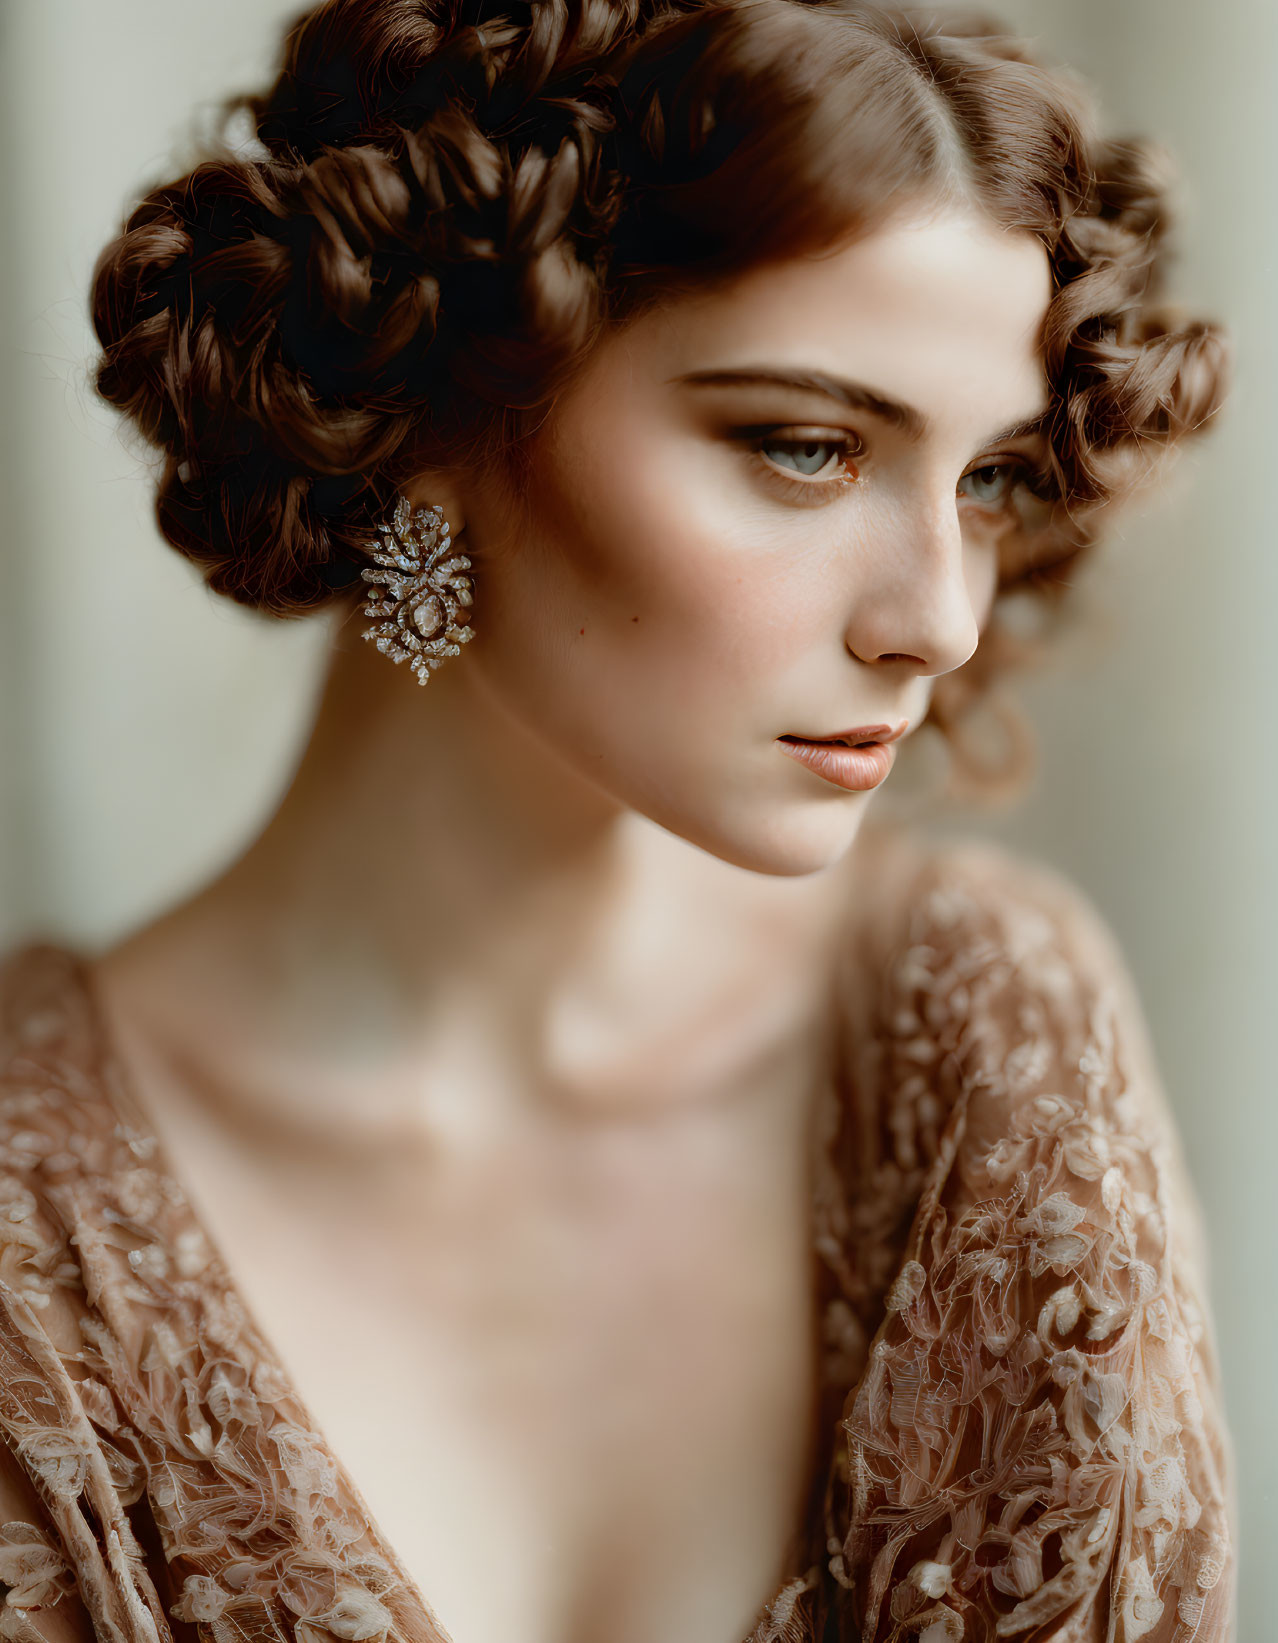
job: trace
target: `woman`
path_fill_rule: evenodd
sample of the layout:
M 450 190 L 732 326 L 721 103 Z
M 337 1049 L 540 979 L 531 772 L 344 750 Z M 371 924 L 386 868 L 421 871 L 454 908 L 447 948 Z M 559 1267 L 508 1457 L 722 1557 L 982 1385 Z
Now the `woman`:
M 1107 927 L 1077 889 L 1045 868 L 977 843 L 940 845 L 866 817 L 901 739 L 929 721 L 961 752 L 965 711 L 1016 652 L 1006 594 L 1057 601 L 1102 512 L 1217 408 L 1224 350 L 1210 326 L 1174 324 L 1155 302 L 1166 220 L 1159 170 L 1142 145 L 1100 141 L 1081 95 L 992 28 L 842 1 L 328 0 L 294 25 L 272 90 L 244 101 L 257 135 L 146 198 L 95 271 L 100 390 L 160 449 L 159 524 L 219 592 L 274 615 L 334 609 L 333 662 L 307 754 L 271 824 L 214 884 L 103 954 L 28 946 L 3 968 L 3 1629 L 14 1638 L 412 1639 L 414 1643 L 712 1643 L 716 1640 L 1228 1639 L 1233 1609 L 1232 1459 L 1219 1396 L 1199 1218 L 1133 986 Z

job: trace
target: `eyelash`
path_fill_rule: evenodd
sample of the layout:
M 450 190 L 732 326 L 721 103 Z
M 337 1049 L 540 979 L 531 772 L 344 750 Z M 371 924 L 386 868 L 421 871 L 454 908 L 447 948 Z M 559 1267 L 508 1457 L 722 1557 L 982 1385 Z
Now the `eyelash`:
M 843 490 L 860 482 L 861 476 L 848 466 L 865 451 L 864 443 L 855 435 L 778 438 L 779 432 L 796 425 L 772 425 L 735 430 L 733 437 L 749 446 L 756 468 L 778 493 L 802 505 L 819 505 L 831 499 L 835 490 Z M 796 479 L 783 473 L 762 454 L 769 447 L 802 447 L 807 445 L 827 445 L 842 453 L 839 471 L 832 479 Z M 994 469 L 1009 469 L 1018 477 L 1007 492 L 1000 509 L 1008 506 L 1017 484 L 1024 485 L 1035 497 L 1046 499 L 1051 491 L 1048 472 L 1027 458 L 1019 456 L 1002 460 L 991 459 L 966 470 L 961 479 Z

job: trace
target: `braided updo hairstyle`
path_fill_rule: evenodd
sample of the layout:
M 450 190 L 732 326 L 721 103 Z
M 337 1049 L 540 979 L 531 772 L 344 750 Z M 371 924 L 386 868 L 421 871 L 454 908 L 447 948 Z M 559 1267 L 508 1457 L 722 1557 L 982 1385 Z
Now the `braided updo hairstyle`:
M 729 279 L 765 261 L 832 246 L 916 199 L 972 203 L 1000 224 L 1039 236 L 1055 274 L 1042 347 L 1051 395 L 1052 492 L 1002 587 L 1029 586 L 1050 606 L 1069 583 L 1062 571 L 1094 538 L 1098 511 L 1128 490 L 1156 454 L 1205 424 L 1220 402 L 1226 349 L 1214 326 L 1178 322 L 1158 301 L 1168 222 L 1165 163 L 1149 144 L 1101 139 L 1087 96 L 1070 78 L 1033 63 L 1025 46 L 990 22 L 852 0 L 324 0 L 287 29 L 280 72 L 268 91 L 228 99 L 214 153 L 179 180 L 151 189 L 98 260 L 92 283 L 92 321 L 102 346 L 95 386 L 161 453 L 156 516 L 165 539 L 200 565 L 211 587 L 261 611 L 288 617 L 352 595 L 371 534 L 408 478 L 426 468 L 518 467 L 553 400 L 601 336 L 670 294 Z M 960 721 L 1019 645 L 993 618 L 972 661 L 936 683 L 930 717 L 955 744 Z M 256 136 L 234 144 L 232 126 L 248 120 Z

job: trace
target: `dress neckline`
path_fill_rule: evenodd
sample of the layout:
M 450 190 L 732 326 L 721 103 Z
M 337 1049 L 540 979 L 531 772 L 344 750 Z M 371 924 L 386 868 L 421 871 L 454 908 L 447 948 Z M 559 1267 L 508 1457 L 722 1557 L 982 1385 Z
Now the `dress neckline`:
M 271 1338 L 254 1313 L 214 1238 L 206 1227 L 132 1083 L 94 987 L 88 961 L 71 946 L 39 942 L 17 955 L 19 967 L 34 960 L 62 979 L 69 1037 L 91 1078 L 81 1081 L 77 1094 L 82 1109 L 96 1101 L 114 1143 L 114 1167 L 103 1170 L 100 1185 L 107 1189 L 142 1160 L 157 1181 L 164 1223 L 134 1213 L 130 1218 L 131 1236 L 144 1238 L 143 1248 L 206 1248 L 209 1259 L 183 1287 L 178 1303 L 182 1315 L 216 1313 L 222 1349 L 245 1368 L 247 1384 L 264 1380 L 266 1393 L 256 1407 L 270 1411 L 269 1430 L 285 1425 L 284 1439 L 298 1453 L 297 1468 L 320 1479 L 335 1521 L 343 1571 L 334 1569 L 338 1635 L 362 1640 L 380 1633 L 391 1643 L 466 1643 L 451 1636 L 372 1513 L 349 1468 L 312 1417 Z M 815 1406 L 821 1419 L 806 1521 L 790 1540 L 780 1585 L 763 1606 L 756 1629 L 744 1643 L 763 1637 L 773 1615 L 795 1614 L 803 1596 L 817 1585 L 817 1565 L 807 1566 L 813 1506 L 828 1484 L 831 1434 L 825 1431 L 829 1392 L 817 1386 Z M 178 1605 L 190 1619 L 202 1619 L 200 1603 L 220 1601 L 211 1588 L 228 1582 L 202 1573 L 187 1576 Z M 297 1523 L 294 1550 L 303 1560 L 312 1553 L 303 1524 Z M 120 1219 L 118 1207 L 102 1201 L 106 1222 Z M 148 1263 L 130 1258 L 136 1278 Z M 813 1239 L 813 1271 L 819 1275 L 820 1259 Z M 118 1310 L 112 1316 L 113 1332 L 120 1324 Z M 382 1613 L 392 1624 L 381 1628 Z

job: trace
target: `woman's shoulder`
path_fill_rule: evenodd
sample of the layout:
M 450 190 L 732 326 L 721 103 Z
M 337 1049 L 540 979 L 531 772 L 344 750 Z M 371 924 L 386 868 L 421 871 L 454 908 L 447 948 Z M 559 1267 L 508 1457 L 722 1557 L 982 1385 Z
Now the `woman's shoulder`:
M 52 1204 L 56 1199 L 55 1184 L 91 1170 L 102 1172 L 123 1158 L 120 1116 L 111 1097 L 111 1073 L 82 955 L 71 946 L 37 939 L 11 948 L 0 957 L 0 1170 L 7 1181 L 38 1180 Z
M 1147 1180 L 1174 1211 L 1181 1254 L 1205 1284 L 1208 1240 L 1138 983 L 1114 929 L 1091 894 L 1063 870 L 987 838 L 914 834 L 874 840 L 874 905 L 849 945 L 841 992 L 849 1096 L 924 1174 L 937 1160 L 994 1188 L 1019 1139 L 1069 1132 L 1072 1124 L 1096 1138 L 1097 1160 L 1119 1135 L 1140 1139 Z
M 943 836 L 882 825 L 866 835 L 854 889 L 841 970 L 844 999 L 861 1036 L 889 1035 L 919 1014 L 924 1032 L 936 1038 L 965 1031 L 970 1040 L 984 1021 L 1008 1026 L 1028 1009 L 1062 1043 L 1082 1033 L 1099 1002 L 1106 1004 L 1125 1029 L 1130 1054 L 1153 1060 L 1138 988 L 1115 931 L 1091 894 L 1059 867 L 991 839 L 958 835 Z
M 31 941 L 0 955 L 0 1388 L 0 1579 L 4 1586 L 0 1636 L 24 1643 L 82 1643 L 108 1632 L 134 1643 L 153 1643 L 164 1631 L 157 1600 L 124 1513 L 140 1487 L 139 1467 L 95 1428 L 94 1419 L 116 1420 L 104 1387 L 90 1371 L 92 1329 L 101 1319 L 96 1302 L 121 1279 L 109 1276 L 111 1228 L 95 1214 L 94 1193 L 107 1181 L 124 1181 L 129 1143 L 111 1106 L 80 955 L 51 941 Z M 106 1550 L 113 1541 L 123 1550 L 123 1562 Z
M 0 1240 L 0 1276 L 35 1308 L 48 1308 L 53 1292 L 42 1262 L 32 1259 L 37 1244 L 53 1244 L 71 1232 L 58 1183 L 69 1183 L 91 1162 L 101 1162 L 91 1139 L 109 1121 L 95 1066 L 95 1037 L 77 954 L 51 941 L 31 941 L 0 955 L 0 1213 L 11 1225 Z
M 43 1045 L 64 1036 L 67 1012 L 83 982 L 83 958 L 71 945 L 37 937 L 0 949 L 0 1067 L 26 1048 Z
M 859 846 L 858 887 L 870 915 L 868 922 L 880 940 L 909 941 L 920 934 L 946 945 L 976 941 L 996 928 L 1022 931 L 1026 942 L 1050 934 L 1088 960 L 1122 961 L 1111 930 L 1091 895 L 1063 870 L 1042 859 L 987 837 L 933 832 L 881 823 L 866 829 Z
M 1131 974 L 1113 932 L 1091 898 L 1059 870 L 985 840 L 912 838 L 889 843 L 881 903 L 847 1004 L 859 1027 L 847 1044 L 851 1124 L 842 1178 L 854 1188 L 843 1251 L 847 1314 L 864 1313 L 864 1368 L 846 1414 L 848 1475 L 856 1481 L 846 1518 L 836 1526 L 842 1566 L 857 1591 L 867 1639 L 894 1623 L 957 1637 L 973 1609 L 1001 1634 L 1080 1623 L 1079 1636 L 1118 1622 L 1123 1635 L 1226 1643 L 1233 1609 L 1232 1449 L 1222 1410 L 1200 1215 Z M 859 1280 L 882 1245 L 872 1284 Z

